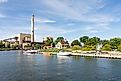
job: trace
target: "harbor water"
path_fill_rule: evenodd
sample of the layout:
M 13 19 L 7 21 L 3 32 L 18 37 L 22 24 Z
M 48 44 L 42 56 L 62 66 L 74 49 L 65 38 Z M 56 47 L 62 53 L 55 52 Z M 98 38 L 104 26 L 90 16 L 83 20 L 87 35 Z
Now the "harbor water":
M 121 59 L 114 59 L 98 58 L 94 58 L 75 56 L 61 56 L 51 55 L 53 56 L 47 55 L 38 54 L 28 56 L 21 53 L 23 52 L 19 51 L 1 51 L 0 54 L 0 81 L 121 81 Z

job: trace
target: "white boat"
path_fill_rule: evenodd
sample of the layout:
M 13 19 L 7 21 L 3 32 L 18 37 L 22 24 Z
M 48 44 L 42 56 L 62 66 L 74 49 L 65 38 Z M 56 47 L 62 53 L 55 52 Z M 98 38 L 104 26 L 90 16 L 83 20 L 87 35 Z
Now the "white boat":
M 72 52 L 60 52 L 56 54 L 59 56 L 71 56 L 72 54 Z
M 30 56 L 35 54 L 27 53 L 22 53 L 25 55 Z
M 38 53 L 40 51 L 36 50 L 26 50 L 28 51 L 24 51 L 24 53 L 35 54 L 33 53 Z

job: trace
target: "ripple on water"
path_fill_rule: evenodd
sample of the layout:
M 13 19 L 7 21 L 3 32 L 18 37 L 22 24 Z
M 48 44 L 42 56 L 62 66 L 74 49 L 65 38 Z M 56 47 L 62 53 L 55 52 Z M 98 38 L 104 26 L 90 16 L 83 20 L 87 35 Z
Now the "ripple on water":
M 81 57 L 77 59 L 73 57 L 63 57 L 49 56 L 49 57 L 41 55 L 29 56 L 30 57 L 21 54 L 15 51 L 11 52 L 7 51 L 9 52 L 0 52 L 0 81 L 120 81 L 121 79 L 120 74 L 121 76 L 121 60 L 102 59 L 97 58 L 99 59 L 94 58 L 90 59 L 81 58 Z

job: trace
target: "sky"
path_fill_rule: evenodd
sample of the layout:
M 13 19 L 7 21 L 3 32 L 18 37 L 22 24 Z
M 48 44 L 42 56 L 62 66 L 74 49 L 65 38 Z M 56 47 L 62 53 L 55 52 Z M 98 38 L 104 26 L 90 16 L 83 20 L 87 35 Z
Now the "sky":
M 121 0 L 0 0 L 0 39 L 3 39 L 15 36 L 19 34 L 20 33 L 31 33 L 31 17 L 33 13 L 35 16 L 35 33 L 36 41 L 42 41 L 43 37 L 45 37 L 50 36 L 55 38 L 58 37 L 62 36 L 66 38 L 69 41 L 76 40 L 74 39 L 79 39 L 79 37 L 86 36 L 95 37 L 93 36 L 99 37 L 102 39 L 109 39 L 115 37 L 121 37 Z

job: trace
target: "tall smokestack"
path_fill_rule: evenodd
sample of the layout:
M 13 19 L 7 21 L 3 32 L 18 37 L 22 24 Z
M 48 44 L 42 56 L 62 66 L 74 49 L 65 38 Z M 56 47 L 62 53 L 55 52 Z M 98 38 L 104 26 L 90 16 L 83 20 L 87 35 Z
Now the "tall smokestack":
M 35 22 L 34 18 L 34 14 L 33 13 L 31 20 L 31 42 L 34 42 L 34 20 Z

